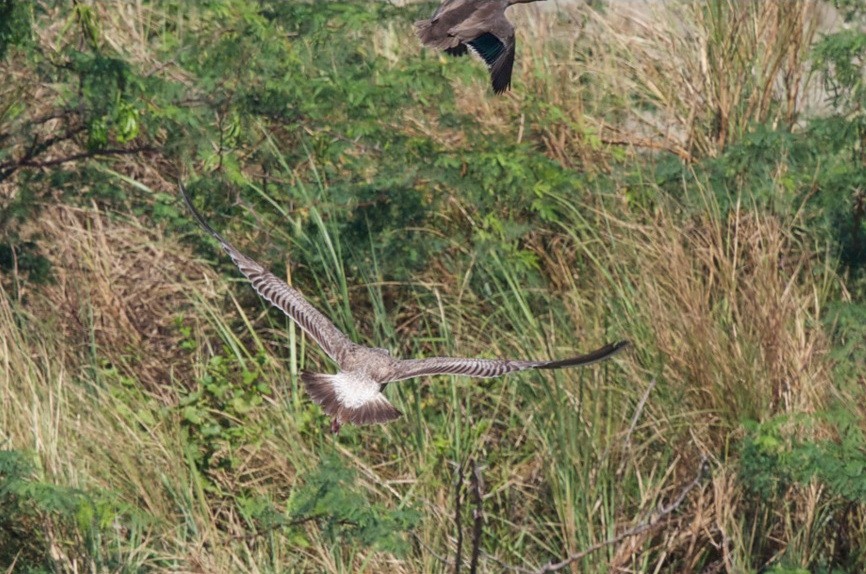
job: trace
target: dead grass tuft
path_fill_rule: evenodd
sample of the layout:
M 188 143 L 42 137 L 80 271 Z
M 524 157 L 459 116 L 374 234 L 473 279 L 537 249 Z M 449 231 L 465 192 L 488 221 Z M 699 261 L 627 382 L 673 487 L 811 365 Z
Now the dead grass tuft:
M 783 123 L 791 127 L 799 117 L 808 80 L 806 59 L 821 18 L 820 4 L 816 1 L 788 2 L 782 0 L 762 2 L 741 2 L 734 0 L 718 0 L 707 3 L 682 2 L 659 3 L 651 10 L 614 12 L 610 15 L 594 15 L 593 29 L 607 40 L 601 45 L 612 50 L 609 66 L 599 77 L 603 84 L 621 85 L 625 77 L 632 84 L 626 88 L 636 100 L 629 108 L 631 118 L 618 128 L 641 137 L 650 137 L 692 157 L 717 154 L 727 145 L 742 136 L 752 123 Z
M 63 206 L 53 206 L 46 209 L 37 224 L 53 270 L 53 281 L 41 290 L 36 302 L 43 316 L 53 315 L 57 327 L 70 344 L 68 348 L 79 356 L 94 353 L 100 357 L 106 368 L 115 367 L 123 374 L 138 380 L 150 391 L 164 392 L 170 384 L 172 372 L 187 372 L 190 367 L 188 355 L 180 350 L 180 333 L 177 322 L 181 316 L 188 320 L 191 296 L 213 301 L 218 298 L 216 275 L 212 268 L 196 260 L 177 246 L 169 243 L 158 228 L 147 228 L 139 222 L 103 212 L 97 208 L 85 209 Z
M 831 274 L 820 266 L 821 257 L 794 236 L 791 226 L 775 217 L 737 209 L 724 218 L 711 215 L 696 215 L 687 229 L 680 229 L 665 217 L 640 229 L 633 264 L 642 277 L 641 288 L 647 322 L 653 326 L 669 383 L 677 386 L 697 410 L 718 414 L 731 425 L 745 417 L 759 420 L 776 413 L 814 412 L 825 405 L 831 385 L 827 355 L 829 343 L 819 324 L 823 288 L 830 279 L 803 281 L 812 274 Z

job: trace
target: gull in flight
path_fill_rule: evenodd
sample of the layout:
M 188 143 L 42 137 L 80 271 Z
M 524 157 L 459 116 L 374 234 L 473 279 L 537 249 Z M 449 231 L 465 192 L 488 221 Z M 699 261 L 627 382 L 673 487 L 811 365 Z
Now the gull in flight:
M 481 378 L 490 378 L 528 369 L 550 369 L 586 365 L 607 359 L 629 345 L 629 341 L 622 341 L 604 346 L 589 353 L 561 360 L 537 361 L 524 360 L 436 357 L 421 359 L 399 359 L 391 356 L 388 350 L 363 346 L 352 341 L 325 316 L 311 305 L 300 292 L 239 251 L 208 224 L 193 205 L 182 184 L 180 190 L 186 204 L 200 225 L 216 239 L 258 294 L 285 313 L 339 366 L 339 372 L 332 374 L 303 372 L 300 377 L 309 395 L 332 418 L 331 429 L 336 434 L 344 422 L 359 425 L 390 422 L 402 416 L 401 412 L 390 403 L 382 392 L 388 383 L 427 375 L 450 374 Z
M 494 93 L 499 94 L 507 90 L 510 86 L 515 53 L 515 30 L 505 15 L 505 9 L 514 4 L 534 2 L 540 0 L 445 0 L 436 10 L 431 18 L 418 21 L 414 24 L 416 34 L 424 45 L 436 49 L 443 50 L 451 56 L 463 56 L 469 49 L 484 61 L 490 74 Z

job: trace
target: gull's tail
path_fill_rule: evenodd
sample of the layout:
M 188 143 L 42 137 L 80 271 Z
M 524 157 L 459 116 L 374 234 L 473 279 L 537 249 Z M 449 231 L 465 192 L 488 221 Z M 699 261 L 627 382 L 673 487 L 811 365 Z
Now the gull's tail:
M 377 423 L 386 423 L 401 417 L 402 413 L 392 405 L 378 389 L 360 388 L 348 381 L 346 376 L 341 373 L 335 375 L 304 372 L 300 375 L 308 393 L 316 404 L 320 405 L 325 412 L 340 423 L 348 422 L 358 425 L 365 425 Z

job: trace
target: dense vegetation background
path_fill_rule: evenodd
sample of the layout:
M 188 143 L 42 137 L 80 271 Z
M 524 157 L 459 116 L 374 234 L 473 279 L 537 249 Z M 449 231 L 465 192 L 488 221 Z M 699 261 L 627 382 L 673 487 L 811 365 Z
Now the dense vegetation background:
M 569 572 L 866 572 L 866 441 L 864 437 L 866 141 L 866 14 L 859 0 L 606 4 L 548 3 L 512 9 L 520 43 L 512 93 L 493 98 L 483 66 L 419 49 L 410 23 L 434 10 L 431 2 L 212 0 L 206 2 L 1 0 L 0 10 L 0 570 L 11 572 L 372 572 L 535 571 L 556 560 Z M 357 340 L 405 355 L 561 356 L 627 336 L 635 349 L 599 366 L 483 381 L 441 376 L 392 385 L 386 393 L 407 416 L 386 427 L 346 428 L 334 438 L 322 413 L 298 387 L 298 371 L 333 368 L 287 319 L 260 301 L 177 201 L 181 177 L 216 229 L 303 291 Z

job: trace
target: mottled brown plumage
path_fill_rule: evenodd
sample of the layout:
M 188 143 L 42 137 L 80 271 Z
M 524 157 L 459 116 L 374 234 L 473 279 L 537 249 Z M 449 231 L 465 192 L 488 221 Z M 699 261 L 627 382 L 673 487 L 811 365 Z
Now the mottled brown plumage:
M 430 19 L 422 20 L 415 23 L 415 31 L 422 43 L 426 46 L 444 51 L 452 56 L 461 56 L 471 49 L 484 61 L 488 68 L 494 93 L 501 93 L 510 88 L 515 51 L 515 37 L 514 28 L 505 15 L 505 9 L 514 4 L 534 2 L 539 0 L 445 0 L 437 9 Z
M 367 347 L 354 343 L 326 317 L 305 300 L 301 293 L 240 252 L 209 225 L 195 208 L 181 185 L 182 197 L 199 224 L 215 238 L 258 293 L 288 316 L 338 364 L 339 372 L 334 374 L 302 373 L 301 379 L 311 397 L 332 419 L 332 431 L 337 432 L 343 423 L 362 425 L 388 422 L 400 417 L 402 413 L 392 405 L 382 393 L 388 383 L 425 375 L 452 374 L 481 378 L 488 378 L 528 369 L 555 369 L 572 366 L 586 365 L 606 359 L 628 346 L 627 340 L 609 344 L 590 353 L 562 360 L 544 361 L 437 357 L 424 359 L 402 360 L 392 357 L 386 349 Z

